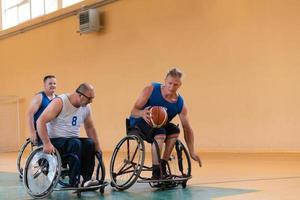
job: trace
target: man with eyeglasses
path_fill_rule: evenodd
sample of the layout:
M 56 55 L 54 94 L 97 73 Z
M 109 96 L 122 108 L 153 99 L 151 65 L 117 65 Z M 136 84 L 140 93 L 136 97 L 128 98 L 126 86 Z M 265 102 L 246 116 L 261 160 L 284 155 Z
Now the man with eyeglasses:
M 91 115 L 91 109 L 89 105 L 93 100 L 95 96 L 94 89 L 92 85 L 88 83 L 81 83 L 74 93 L 70 94 L 64 94 L 60 95 L 51 102 L 37 121 L 37 125 L 38 133 L 43 143 L 43 151 L 50 154 L 54 152 L 54 147 L 58 150 L 61 155 L 71 154 L 78 157 L 79 162 L 72 156 L 68 156 L 68 162 L 71 173 L 69 182 L 72 187 L 77 187 L 79 184 L 81 174 L 83 178 L 82 186 L 87 186 L 95 184 L 91 179 L 95 163 L 95 152 L 101 152 L 101 150 L 97 134 Z M 79 138 L 80 131 L 80 127 L 83 123 L 88 138 Z

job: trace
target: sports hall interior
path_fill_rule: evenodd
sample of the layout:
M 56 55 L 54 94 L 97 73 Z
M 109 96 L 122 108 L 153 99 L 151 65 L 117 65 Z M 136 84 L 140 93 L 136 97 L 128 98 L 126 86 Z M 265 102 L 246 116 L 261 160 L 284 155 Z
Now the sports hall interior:
M 73 5 L 25 22 L 0 32 L 0 81 L 1 85 L 0 108 L 0 199 L 30 199 L 17 175 L 16 166 L 16 159 L 19 148 L 28 136 L 27 117 L 26 113 L 30 102 L 35 94 L 43 89 L 42 77 L 51 73 L 57 77 L 57 94 L 72 93 L 81 82 L 90 82 L 95 88 L 95 98 L 91 105 L 93 118 L 103 152 L 107 175 L 106 180 L 110 179 L 108 171 L 112 152 L 118 141 L 125 136 L 125 120 L 129 115 L 134 103 L 142 89 L 153 82 L 163 82 L 166 74 L 170 68 L 177 67 L 183 71 L 182 85 L 179 90 L 188 108 L 188 114 L 194 133 L 196 149 L 201 158 L 203 166 L 199 167 L 196 162 L 192 161 L 192 178 L 185 189 L 179 187 L 163 191 L 153 189 L 146 184 L 136 184 L 129 190 L 122 192 L 116 191 L 109 186 L 105 190 L 105 194 L 93 193 L 83 194 L 82 199 L 177 199 L 258 200 L 295 200 L 300 198 L 300 81 L 300 17 L 299 13 L 300 1 L 292 0 L 119 0 L 112 1 L 101 0 L 85 0 Z M 100 14 L 101 31 L 79 34 L 78 10 L 100 2 L 104 3 L 96 7 Z M 72 192 L 53 192 L 51 199 L 69 198 L 78 199 Z M 174 122 L 180 124 L 180 120 L 176 117 Z M 179 137 L 184 142 L 183 131 Z M 85 136 L 84 128 L 80 135 Z

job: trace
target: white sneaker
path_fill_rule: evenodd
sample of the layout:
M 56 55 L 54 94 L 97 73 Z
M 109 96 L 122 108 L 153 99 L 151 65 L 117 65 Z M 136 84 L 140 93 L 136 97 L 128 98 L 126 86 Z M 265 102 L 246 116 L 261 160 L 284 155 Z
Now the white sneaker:
M 85 182 L 83 186 L 83 187 L 87 187 L 99 185 L 99 181 L 97 180 L 91 180 L 93 179 L 90 180 Z

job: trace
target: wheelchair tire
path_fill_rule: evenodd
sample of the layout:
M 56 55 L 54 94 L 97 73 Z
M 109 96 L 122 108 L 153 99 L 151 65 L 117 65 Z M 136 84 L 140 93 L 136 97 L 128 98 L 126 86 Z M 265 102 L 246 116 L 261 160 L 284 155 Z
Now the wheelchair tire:
M 24 170 L 23 182 L 25 187 L 28 194 L 34 198 L 44 198 L 50 195 L 57 184 L 61 173 L 61 159 L 59 154 L 56 149 L 54 154 L 47 154 L 43 152 L 43 147 L 40 147 L 32 151 L 27 160 L 25 165 Z
M 96 169 L 96 180 L 101 181 L 99 182 L 104 183 L 106 174 L 105 171 L 105 166 L 103 161 L 102 156 L 99 152 L 97 155 L 96 153 L 97 164 L 95 165 Z
M 27 138 L 25 142 L 21 147 L 18 154 L 17 161 L 17 169 L 19 174 L 19 178 L 21 179 L 23 178 L 23 174 L 25 163 L 25 159 L 27 158 L 22 158 L 25 156 L 24 153 L 25 152 L 29 151 L 29 146 L 30 148 L 30 152 L 32 151 L 35 146 L 31 143 L 30 138 Z
M 140 175 L 143 168 L 145 157 L 145 148 L 143 140 L 139 136 L 135 135 L 128 135 L 122 139 L 116 146 L 113 152 L 110 164 L 111 185 L 119 190 L 125 190 L 131 187 L 136 181 Z
M 180 140 L 177 140 L 175 144 L 175 147 L 172 152 L 167 164 L 167 174 L 170 176 L 183 178 L 190 178 L 191 176 L 191 162 L 188 151 L 187 150 Z M 187 183 L 187 180 L 183 181 L 182 184 L 183 188 L 185 188 Z

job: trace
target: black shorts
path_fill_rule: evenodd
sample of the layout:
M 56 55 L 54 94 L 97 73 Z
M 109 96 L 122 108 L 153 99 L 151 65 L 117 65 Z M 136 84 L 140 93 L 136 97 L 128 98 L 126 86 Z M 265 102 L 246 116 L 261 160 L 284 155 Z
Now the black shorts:
M 136 129 L 137 128 L 148 138 L 153 138 L 158 135 L 164 135 L 168 136 L 174 134 L 179 134 L 180 132 L 180 131 L 179 127 L 174 124 L 169 122 L 165 125 L 159 128 L 152 128 L 147 122 L 143 120 L 139 120 L 136 125 Z

